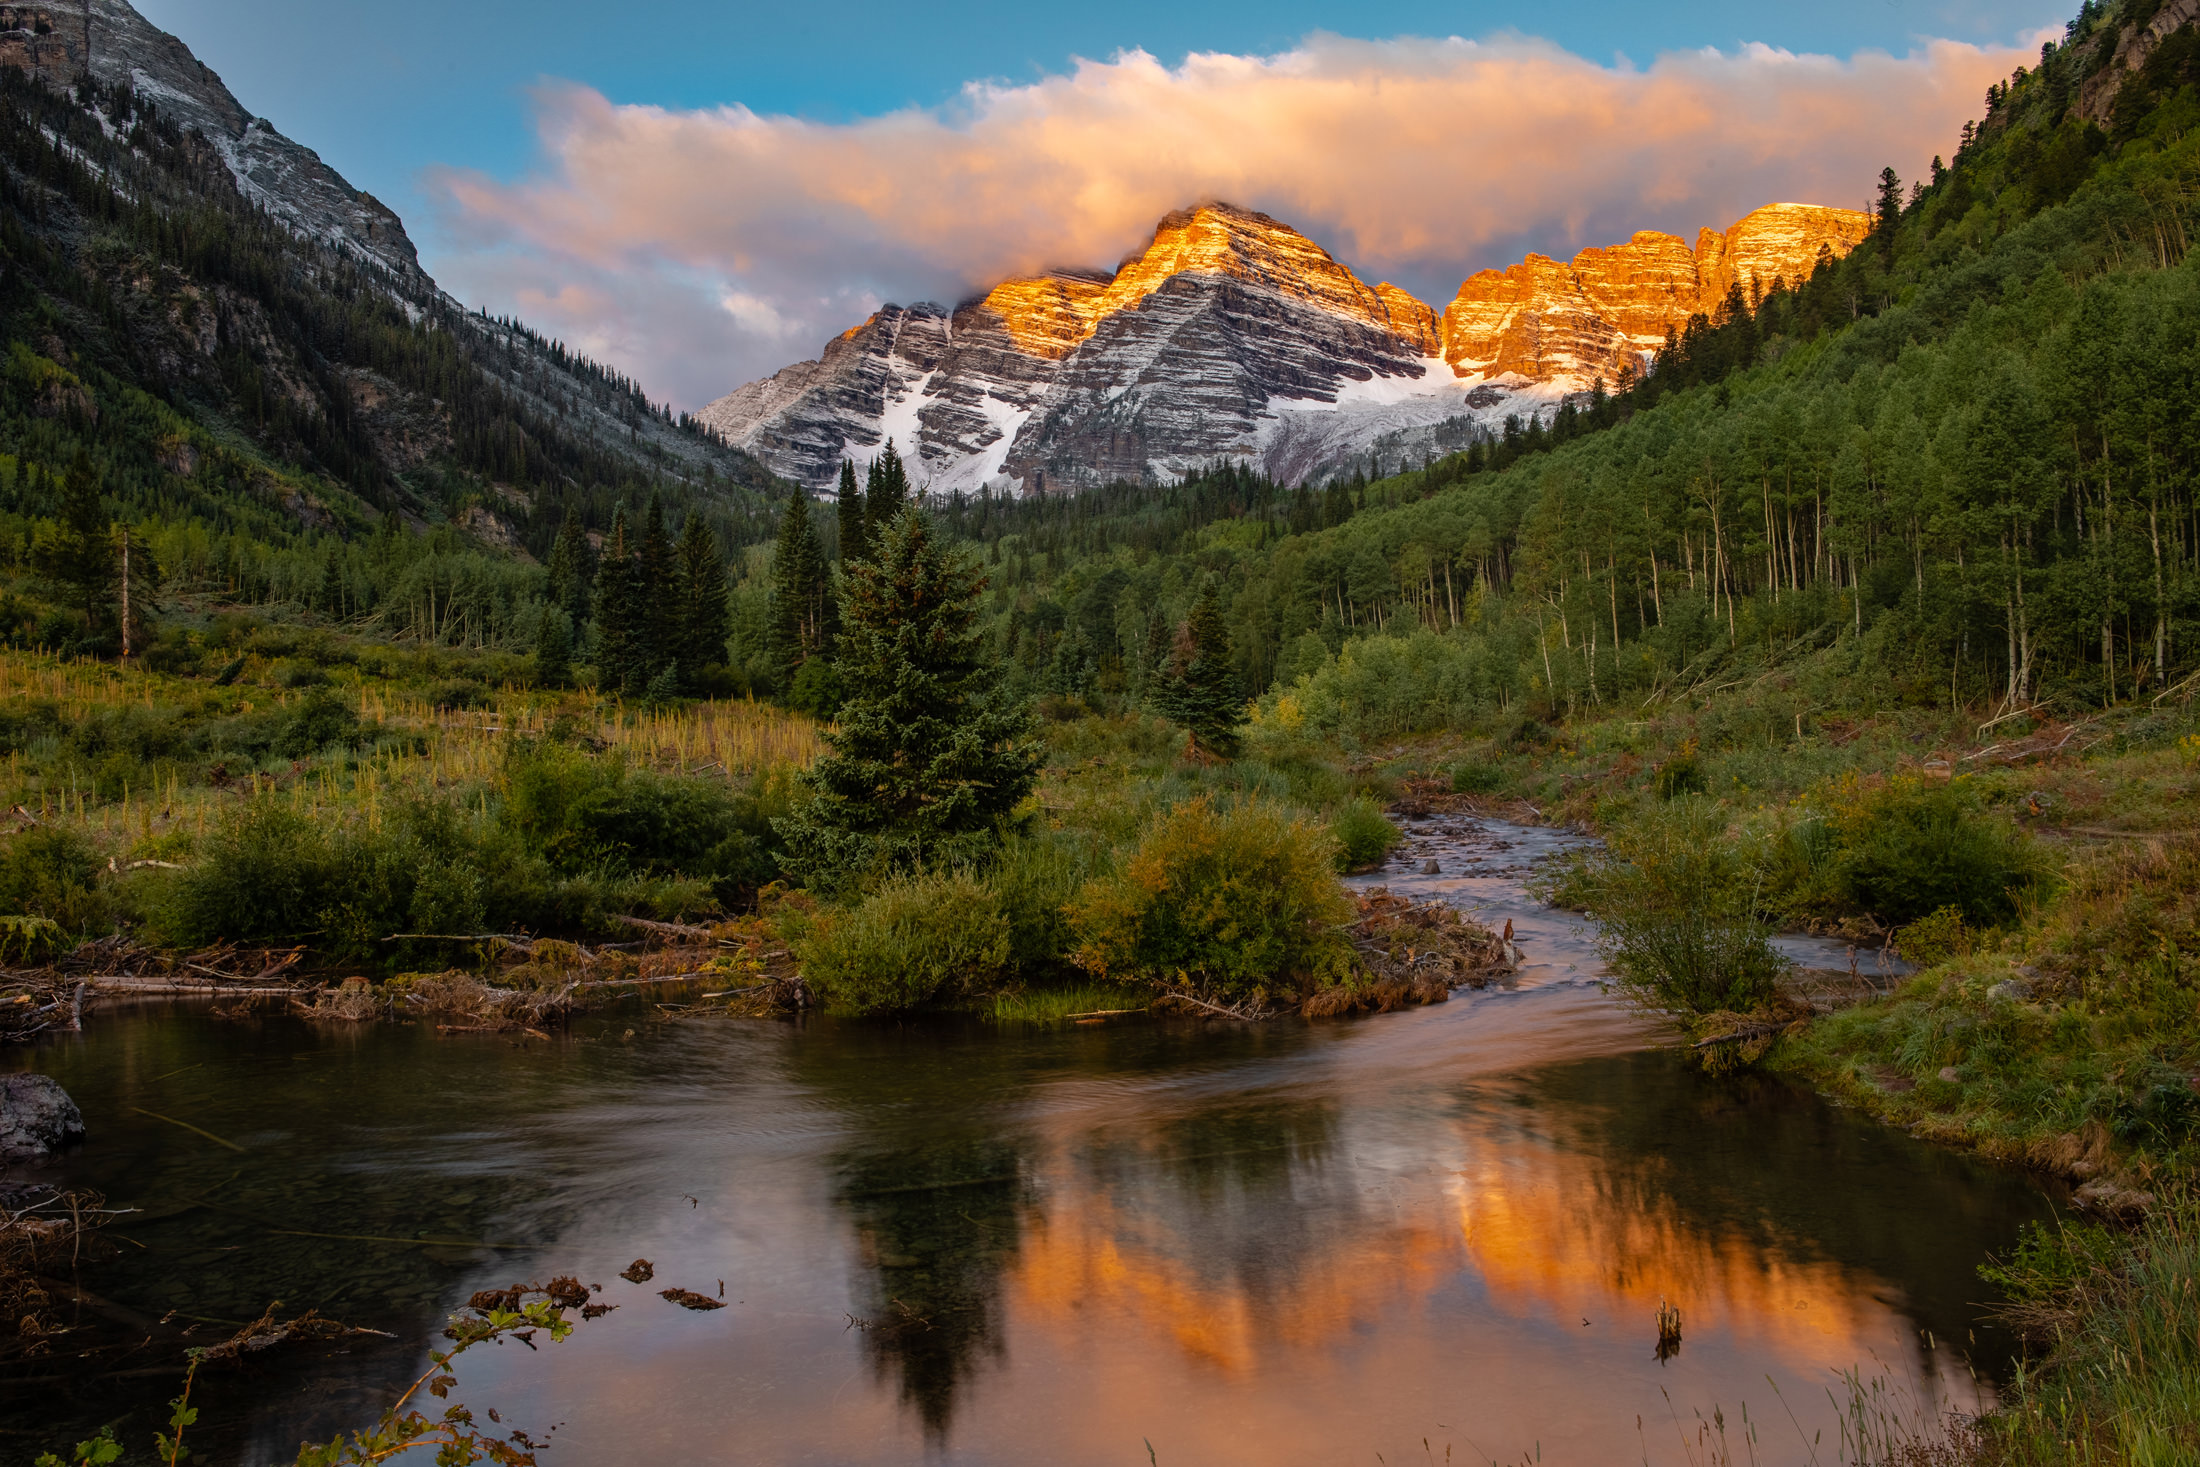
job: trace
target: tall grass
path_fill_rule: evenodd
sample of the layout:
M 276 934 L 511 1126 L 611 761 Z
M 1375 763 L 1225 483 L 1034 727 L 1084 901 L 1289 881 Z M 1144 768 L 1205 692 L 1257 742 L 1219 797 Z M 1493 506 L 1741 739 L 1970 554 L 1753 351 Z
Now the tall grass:
M 993 995 L 986 1013 L 997 1022 L 1045 1025 L 1065 1022 L 1079 1017 L 1130 1012 L 1149 1008 L 1155 996 L 1150 988 L 1085 981 L 1057 987 L 1041 987 L 1001 992 Z
M 2156 1213 L 2114 1265 L 2089 1271 L 2070 1291 L 2071 1314 L 2044 1363 L 2021 1378 L 1999 1414 L 1989 1419 L 1980 1461 L 2019 1467 L 2078 1464 L 2112 1467 L 2165 1467 L 2200 1462 L 2200 1209 L 2189 1196 Z
M 273 812 L 335 852 L 404 847 L 425 801 L 479 830 L 485 880 L 537 851 L 490 852 L 519 751 L 560 746 L 596 771 L 585 830 L 586 862 L 547 853 L 558 887 L 528 915 L 544 919 L 632 895 L 644 910 L 689 906 L 695 885 L 664 884 L 682 872 L 731 892 L 770 878 L 753 850 L 673 851 L 662 860 L 634 854 L 687 806 L 738 797 L 739 809 L 707 811 L 725 841 L 739 824 L 753 847 L 770 842 L 763 820 L 785 804 L 791 776 L 817 757 L 820 731 L 809 718 L 747 700 L 638 711 L 582 693 L 368 681 L 354 668 L 283 665 L 280 683 L 243 684 L 0 649 L 0 810 L 21 808 L 17 821 L 41 840 L 74 842 L 64 879 L 0 881 L 0 912 L 53 918 L 75 935 L 95 935 L 132 916 L 204 936 L 210 907 L 187 918 L 167 890 L 202 865 L 237 867 L 239 821 L 270 832 Z M 292 913 L 286 931 L 325 929 Z M 577 908 L 579 879 L 592 888 Z

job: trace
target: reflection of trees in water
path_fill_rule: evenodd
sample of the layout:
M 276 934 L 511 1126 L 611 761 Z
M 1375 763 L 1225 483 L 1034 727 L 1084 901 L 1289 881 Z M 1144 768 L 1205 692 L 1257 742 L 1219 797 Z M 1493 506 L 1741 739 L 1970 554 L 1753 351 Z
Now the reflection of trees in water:
M 981 1360 L 1000 1356 L 1001 1278 L 1016 1256 L 1024 1213 L 1031 1202 L 1022 1146 L 1016 1138 L 988 1137 L 920 1144 L 912 1148 L 843 1153 L 837 1198 L 851 1217 L 862 1267 L 854 1289 L 867 1354 L 882 1379 L 898 1375 L 901 1398 L 917 1410 L 929 1434 L 945 1439 L 959 1391 Z
M 789 1056 L 794 1076 L 835 1110 L 849 1137 L 830 1157 L 836 1202 L 850 1219 L 859 1264 L 850 1288 L 866 1355 L 882 1380 L 891 1378 L 934 1439 L 944 1439 L 963 1393 L 980 1364 L 1001 1355 L 1002 1276 L 1014 1262 L 1033 1197 L 1028 1177 L 1033 1146 L 1019 1115 L 1033 1081 L 1051 1068 L 1044 1053 L 1008 1039 L 969 1044 L 952 1021 L 900 1025 L 823 1023 L 799 1033 Z
M 45 1053 L 43 1062 L 101 1124 L 94 1144 L 66 1154 L 52 1172 L 55 1181 L 90 1188 L 137 1212 L 113 1230 L 125 1238 L 108 1259 L 86 1259 L 77 1283 L 131 1315 L 168 1324 L 152 1330 L 86 1309 L 46 1357 L 0 1363 L 0 1418 L 24 1437 L 0 1437 L 0 1464 L 85 1438 L 102 1423 L 135 1442 L 165 1422 L 191 1347 L 213 1345 L 280 1299 L 284 1318 L 316 1307 L 326 1317 L 394 1333 L 398 1341 L 290 1347 L 202 1371 L 193 1388 L 195 1451 L 211 1460 L 289 1461 L 303 1438 L 327 1439 L 372 1418 L 413 1379 L 455 1293 L 484 1266 L 512 1281 L 536 1266 L 525 1254 L 399 1240 L 424 1238 L 522 1243 L 556 1236 L 573 1203 L 569 1192 L 541 1181 L 556 1161 L 512 1134 L 506 1122 L 556 1110 L 571 1077 L 501 1044 L 494 1049 L 384 1025 L 329 1029 L 275 1014 L 220 1022 L 196 1007 L 127 1009 L 101 1018 L 98 1031 Z M 192 1136 L 165 1115 L 242 1145 L 238 1151 Z M 466 1116 L 471 1134 L 452 1136 L 453 1116 Z

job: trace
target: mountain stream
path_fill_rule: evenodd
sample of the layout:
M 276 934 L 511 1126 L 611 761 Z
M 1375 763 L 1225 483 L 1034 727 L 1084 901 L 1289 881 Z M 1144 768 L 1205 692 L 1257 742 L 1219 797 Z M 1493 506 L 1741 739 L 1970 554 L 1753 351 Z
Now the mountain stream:
M 91 1141 L 33 1175 L 141 1210 L 115 1227 L 121 1256 L 83 1272 L 83 1286 L 140 1315 L 202 1321 L 208 1343 L 276 1301 L 396 1335 L 270 1354 L 201 1376 L 200 1460 L 288 1463 L 300 1439 L 369 1421 L 421 1368 L 435 1328 L 476 1289 L 575 1273 L 618 1308 L 556 1345 L 487 1347 L 461 1360 L 456 1398 L 552 1438 L 545 1467 L 688 1462 L 1212 1467 L 1216 1464 L 1704 1462 L 1721 1431 L 1736 1461 L 1833 1464 L 1852 1371 L 1911 1423 L 1990 1404 L 2013 1345 L 1984 1321 L 1976 1265 L 2050 1205 L 2034 1182 L 1919 1143 L 1770 1076 L 1710 1077 L 1605 988 L 1588 926 L 1525 895 L 1528 865 L 1578 839 L 1556 831 L 1441 818 L 1419 823 L 1388 870 L 1359 880 L 1446 899 L 1515 934 L 1527 957 L 1514 981 L 1425 1009 L 1347 1022 L 1127 1020 L 1039 1029 L 946 1019 L 904 1023 L 649 1021 L 647 1007 L 591 1017 L 556 1039 L 440 1034 L 430 1025 L 317 1026 L 289 1017 L 221 1018 L 196 1002 L 112 1006 L 74 1034 L 0 1060 L 55 1075 L 85 1110 Z M 25 1462 L 134 1404 L 133 1447 L 180 1375 L 165 1355 L 98 1378 L 35 1359 L 0 1381 L 0 1460 Z M 1847 948 L 1795 938 L 1791 956 L 1846 970 Z M 1682 1315 L 1678 1353 L 1657 1349 L 1661 1303 Z M 726 1302 L 691 1312 L 658 1296 L 672 1286 Z M 637 1257 L 655 1266 L 646 1285 L 619 1276 Z

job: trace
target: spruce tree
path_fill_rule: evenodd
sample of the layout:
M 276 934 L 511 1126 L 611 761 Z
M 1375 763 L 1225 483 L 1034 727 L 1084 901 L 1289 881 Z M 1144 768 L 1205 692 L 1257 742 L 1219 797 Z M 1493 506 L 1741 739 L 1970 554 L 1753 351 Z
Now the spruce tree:
M 799 487 L 791 494 L 780 524 L 773 560 L 770 653 L 782 687 L 789 687 L 802 662 L 824 650 L 831 596 L 822 549 L 814 530 L 807 493 Z
M 1236 733 L 1243 707 L 1217 584 L 1210 577 L 1202 588 L 1190 617 L 1178 628 L 1169 657 L 1150 699 L 1156 711 L 1185 729 L 1195 750 L 1217 757 L 1234 757 L 1238 746 Z
M 679 606 L 674 591 L 679 557 L 666 527 L 660 497 L 653 494 L 645 515 L 643 530 L 636 547 L 635 570 L 637 601 L 639 654 L 644 671 L 641 679 L 646 683 L 658 675 L 676 658 L 679 629 Z
M 66 594 L 72 606 L 85 614 L 87 634 L 95 634 L 115 619 L 118 582 L 116 544 L 108 518 L 98 475 L 86 451 L 79 447 L 61 484 L 59 533 L 48 563 L 49 573 Z
M 555 601 L 545 601 L 542 606 L 534 652 L 534 678 L 537 685 L 543 687 L 562 687 L 569 681 L 572 645 L 567 615 Z
M 546 563 L 546 597 L 553 604 L 562 607 L 575 626 L 585 622 L 590 612 L 590 588 L 594 577 L 593 552 L 576 511 L 569 507 Z
M 865 538 L 867 546 L 876 547 L 888 527 L 895 523 L 909 499 L 909 484 L 904 465 L 892 440 L 888 439 L 881 455 L 872 463 L 866 495 Z
M 697 686 L 706 668 L 725 663 L 731 627 L 731 614 L 726 567 L 716 536 L 700 514 L 691 512 L 687 517 L 678 549 L 679 638 L 675 652 L 682 675 L 691 686 Z
M 1895 230 L 1903 210 L 1903 194 L 1901 181 L 1893 168 L 1887 166 L 1880 175 L 1876 225 L 1877 231 L 1890 247 Z
M 839 477 L 837 510 L 839 539 L 839 558 L 843 564 L 867 558 L 866 496 L 858 484 L 852 460 L 844 458 Z
M 1042 757 L 1028 704 L 1008 698 L 979 621 L 979 601 L 987 580 L 966 557 L 941 544 L 937 526 L 914 506 L 885 528 L 869 560 L 849 567 L 838 670 L 848 695 L 840 707 L 838 729 L 824 736 L 831 751 L 804 776 L 814 796 L 795 813 L 774 822 L 787 844 L 789 869 L 813 884 L 831 887 L 882 870 L 979 862 L 994 853 L 1002 822 L 1035 786 Z
M 623 506 L 615 512 L 596 574 L 594 597 L 597 677 L 599 689 L 607 694 L 646 685 L 648 677 L 640 645 L 642 630 L 640 599 L 646 592 L 636 579 L 636 557 L 630 545 Z

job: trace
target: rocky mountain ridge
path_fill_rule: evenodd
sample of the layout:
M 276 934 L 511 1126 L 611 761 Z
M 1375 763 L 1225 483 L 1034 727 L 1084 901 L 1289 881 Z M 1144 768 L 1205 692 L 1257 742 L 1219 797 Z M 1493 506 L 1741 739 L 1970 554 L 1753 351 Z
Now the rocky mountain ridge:
M 831 485 L 843 457 L 870 458 L 891 438 L 931 490 L 1037 492 L 1176 475 L 1219 458 L 1247 459 L 1286 483 L 1322 476 L 1375 447 L 1397 454 L 1457 442 L 1510 416 L 1549 412 L 1565 396 L 1636 369 L 1693 315 L 1713 315 L 1737 284 L 1746 294 L 1808 277 L 1822 254 L 1843 255 L 1870 232 L 1869 214 L 1819 206 L 1775 203 L 1688 243 L 1657 231 L 1559 263 L 1541 255 L 1469 278 L 1442 313 L 1388 282 L 1370 286 L 1304 235 L 1267 216 L 1221 202 L 1166 215 L 1148 245 L 1110 272 L 1066 270 L 1005 282 L 955 308 L 890 305 L 828 344 L 821 356 L 740 388 L 702 410 L 700 419 L 783 475 L 819 488 Z
M 353 186 L 316 154 L 250 112 L 183 41 L 153 25 L 125 0 L 69 0 L 56 5 L 0 4 L 0 64 L 67 90 L 87 74 L 104 89 L 120 87 L 152 104 L 161 118 L 205 139 L 243 197 L 296 236 L 359 265 L 417 321 L 430 321 L 457 336 L 471 363 L 544 422 L 553 422 L 643 473 L 766 487 L 772 478 L 755 460 L 652 404 L 632 383 L 560 350 L 521 326 L 480 316 L 441 290 L 420 265 L 416 248 L 395 211 Z M 386 421 L 390 467 L 401 471 L 447 446 L 455 430 L 444 404 L 390 391 L 390 384 L 361 378 L 351 383 L 355 409 Z

